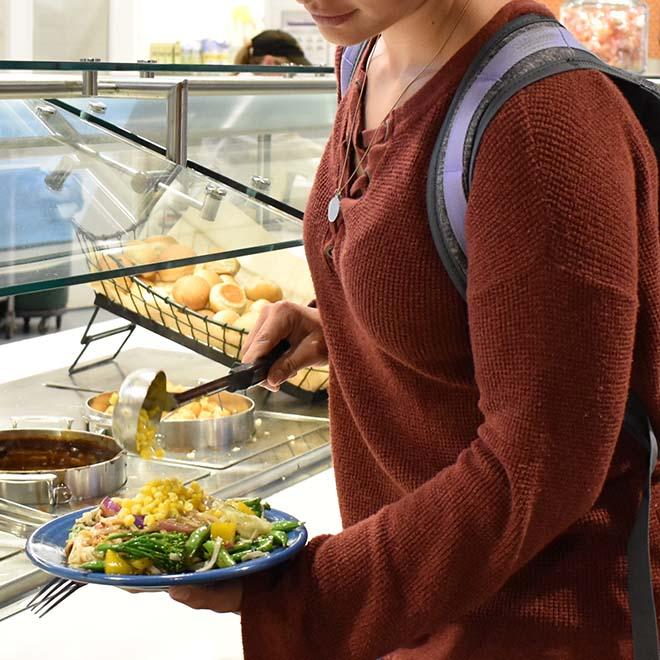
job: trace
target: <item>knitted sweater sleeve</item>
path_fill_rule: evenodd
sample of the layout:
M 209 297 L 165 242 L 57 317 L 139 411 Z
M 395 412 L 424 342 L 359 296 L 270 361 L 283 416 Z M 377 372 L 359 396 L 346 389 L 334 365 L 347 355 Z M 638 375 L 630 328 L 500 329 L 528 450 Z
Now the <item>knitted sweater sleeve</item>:
M 446 621 L 455 621 L 493 596 L 511 576 L 592 507 L 604 484 L 623 418 L 632 359 L 637 305 L 637 252 L 634 119 L 626 114 L 616 89 L 598 74 L 578 71 L 538 83 L 512 99 L 489 128 L 478 159 L 468 217 L 469 269 L 468 304 L 471 339 L 483 421 L 472 444 L 452 464 L 413 492 L 337 535 L 314 538 L 297 560 L 278 573 L 246 581 L 242 615 L 245 659 L 371 659 L 414 642 Z

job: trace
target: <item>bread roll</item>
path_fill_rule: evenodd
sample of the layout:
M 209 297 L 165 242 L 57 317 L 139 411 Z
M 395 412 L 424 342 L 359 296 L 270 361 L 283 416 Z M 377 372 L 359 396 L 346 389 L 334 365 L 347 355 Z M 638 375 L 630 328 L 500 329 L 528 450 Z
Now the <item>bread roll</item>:
M 242 343 L 244 336 L 240 330 L 234 329 L 224 326 L 220 326 L 214 323 L 210 323 L 209 328 L 210 332 L 209 343 L 212 347 L 233 358 L 237 358 L 241 349 Z
M 153 244 L 146 243 L 138 240 L 128 242 L 124 247 L 123 252 L 124 256 L 134 264 L 141 265 L 155 263 L 158 259 L 159 254 L 156 248 Z
M 235 275 L 240 269 L 240 264 L 237 259 L 233 258 L 228 258 L 230 259 L 218 260 L 204 263 L 206 268 L 220 275 L 224 274 Z
M 192 257 L 196 256 L 195 251 L 188 247 L 175 244 L 177 245 L 171 245 L 164 249 L 161 254 L 159 260 L 162 261 L 173 261 Z M 194 274 L 195 265 L 187 265 L 159 271 L 159 275 L 160 279 L 166 282 L 173 282 L 184 276 Z
M 217 312 L 227 308 L 241 314 L 246 306 L 247 300 L 244 289 L 235 283 L 221 283 L 211 287 L 209 298 L 209 304 L 210 308 Z
M 221 283 L 230 283 L 237 284 L 237 282 L 234 276 L 226 274 L 222 274 L 218 276 Z
M 248 298 L 254 301 L 261 299 L 265 299 L 270 302 L 276 302 L 282 299 L 283 296 L 281 288 L 274 282 L 266 280 L 260 280 L 255 283 L 246 287 L 246 294 Z
M 231 325 L 239 319 L 240 315 L 236 312 L 232 310 L 225 309 L 219 311 L 213 315 L 212 320 L 217 323 L 225 325 Z
M 327 369 L 320 367 L 316 367 L 301 370 L 293 377 L 288 380 L 289 383 L 307 391 L 314 392 L 326 389 L 329 376 Z
M 250 332 L 254 328 L 259 317 L 259 313 L 248 312 L 235 321 L 232 325 L 233 327 Z
M 209 295 L 211 288 L 209 284 L 204 278 L 194 275 L 188 275 L 177 280 L 173 288 L 172 293 L 173 298 L 179 303 L 196 311 L 206 308 L 209 299 Z
M 165 235 L 155 235 L 145 239 L 144 242 L 152 245 L 159 255 L 169 246 L 178 244 L 178 241 L 174 237 Z
M 120 255 L 95 253 L 97 254 L 91 258 L 98 271 L 104 271 L 115 270 L 119 268 L 127 268 L 132 265 L 127 259 Z M 128 292 L 132 284 L 130 277 L 122 276 L 124 277 L 109 278 L 101 285 L 106 296 L 117 302 L 119 299 L 119 294 Z
M 271 304 L 268 300 L 262 298 L 252 302 L 249 307 L 249 311 L 255 313 L 260 314 L 262 310 L 266 307 Z
M 220 276 L 214 272 L 207 269 L 203 267 L 196 266 L 194 272 L 195 275 L 204 279 L 208 282 L 210 287 L 211 287 L 221 282 Z

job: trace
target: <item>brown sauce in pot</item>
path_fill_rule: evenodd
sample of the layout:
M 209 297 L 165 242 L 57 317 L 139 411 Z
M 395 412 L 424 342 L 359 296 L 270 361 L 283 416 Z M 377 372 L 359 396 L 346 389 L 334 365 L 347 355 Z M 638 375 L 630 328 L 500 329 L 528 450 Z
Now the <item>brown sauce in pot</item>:
M 0 440 L 0 471 L 39 471 L 58 470 L 88 466 L 93 464 L 110 460 L 116 456 L 116 452 L 109 448 L 82 441 L 67 441 L 54 439 L 26 438 Z

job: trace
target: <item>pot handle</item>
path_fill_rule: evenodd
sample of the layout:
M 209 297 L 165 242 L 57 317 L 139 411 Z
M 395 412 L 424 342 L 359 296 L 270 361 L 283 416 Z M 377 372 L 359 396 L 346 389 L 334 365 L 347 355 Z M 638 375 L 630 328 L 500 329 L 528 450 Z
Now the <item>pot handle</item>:
M 63 502 L 57 498 L 58 478 L 56 474 L 50 473 L 35 474 L 7 473 L 0 473 L 0 497 L 18 504 L 48 504 L 52 506 Z
M 72 417 L 58 416 L 49 416 L 30 415 L 26 416 L 11 417 L 10 421 L 12 429 L 18 429 L 20 425 L 23 428 L 41 428 L 52 426 L 64 425 L 67 430 L 71 430 L 74 420 Z

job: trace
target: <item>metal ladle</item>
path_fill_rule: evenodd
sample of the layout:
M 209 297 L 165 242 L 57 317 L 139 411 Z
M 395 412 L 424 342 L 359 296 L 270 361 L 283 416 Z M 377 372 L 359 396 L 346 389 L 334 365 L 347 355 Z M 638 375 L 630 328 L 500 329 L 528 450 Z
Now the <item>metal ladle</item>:
M 266 356 L 251 364 L 241 364 L 230 370 L 228 375 L 208 382 L 180 393 L 169 393 L 166 388 L 167 378 L 164 372 L 151 369 L 140 369 L 129 374 L 124 380 L 118 392 L 118 399 L 113 411 L 112 424 L 113 437 L 126 448 L 135 449 L 137 431 L 140 412 L 144 409 L 148 412 L 150 425 L 157 429 L 160 423 L 162 414 L 176 409 L 194 400 L 224 391 L 233 392 L 246 389 L 259 384 L 265 380 L 272 365 L 291 348 L 287 341 L 282 341 Z

